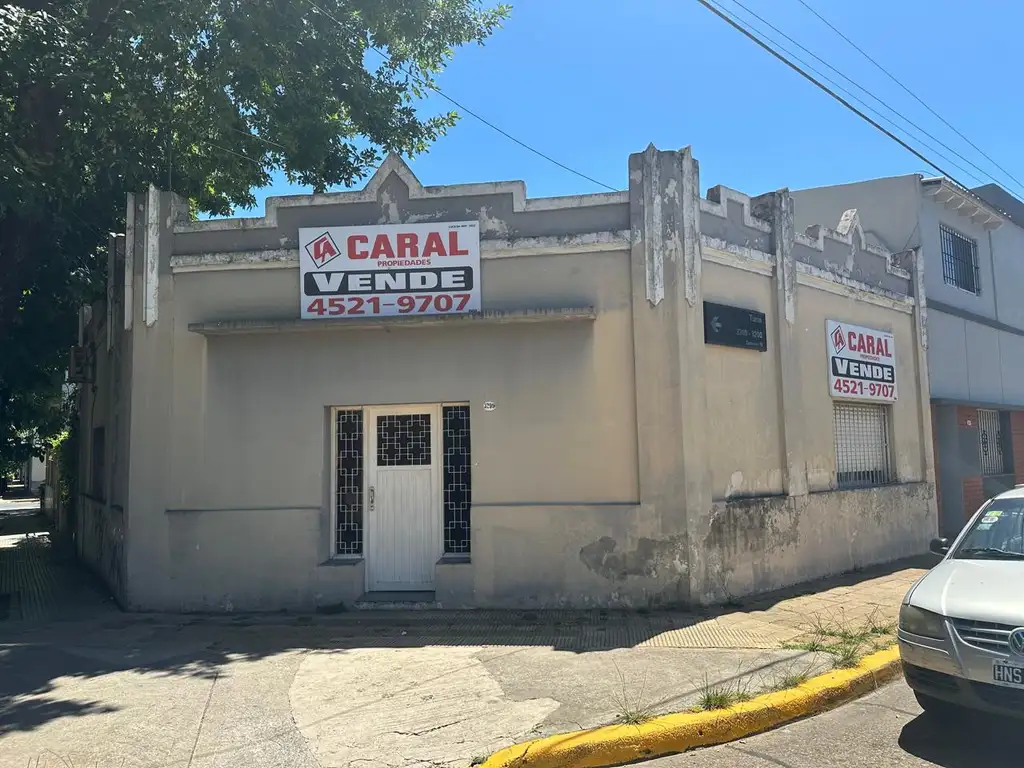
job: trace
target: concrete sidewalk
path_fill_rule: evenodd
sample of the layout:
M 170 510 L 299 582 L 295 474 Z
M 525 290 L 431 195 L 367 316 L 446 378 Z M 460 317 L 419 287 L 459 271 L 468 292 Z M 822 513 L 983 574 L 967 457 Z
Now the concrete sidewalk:
M 39 622 L 60 619 L 93 619 L 116 611 L 113 601 L 98 580 L 81 568 L 69 546 L 55 547 L 49 528 L 50 521 L 40 510 L 39 501 L 30 499 L 0 500 L 0 633 L 6 627 L 24 622 Z
M 688 708 L 710 689 L 754 692 L 789 675 L 826 668 L 831 660 L 823 655 L 782 649 L 822 621 L 894 620 L 902 594 L 928 563 L 914 562 L 849 575 L 744 604 L 702 614 L 587 612 L 357 612 L 326 616 L 243 616 L 193 617 L 124 614 L 101 604 L 86 618 L 0 621 L 0 768 L 75 766 L 191 766 L 412 768 L 469 765 L 501 747 L 539 736 Z

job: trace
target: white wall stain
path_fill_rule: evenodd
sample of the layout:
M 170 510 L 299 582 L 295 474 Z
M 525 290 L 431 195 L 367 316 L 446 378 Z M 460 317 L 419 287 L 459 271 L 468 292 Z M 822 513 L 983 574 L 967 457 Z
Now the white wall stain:
M 152 327 L 158 321 L 159 297 L 159 267 L 160 255 L 159 250 L 161 228 L 160 213 L 161 196 L 159 191 L 155 186 L 150 185 L 147 198 L 147 231 L 145 253 L 144 286 L 144 316 L 146 325 Z
M 132 329 L 134 313 L 134 274 L 136 235 L 136 195 L 128 192 L 127 199 L 124 271 L 124 328 L 129 331 Z
M 380 194 L 380 201 L 382 213 L 379 224 L 398 224 L 401 220 L 397 201 L 392 196 L 387 190 L 382 190 Z

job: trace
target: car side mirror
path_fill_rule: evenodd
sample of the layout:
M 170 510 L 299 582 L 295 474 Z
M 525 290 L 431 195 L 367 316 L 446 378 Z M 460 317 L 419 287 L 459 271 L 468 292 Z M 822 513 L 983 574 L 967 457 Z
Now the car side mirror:
M 946 538 L 936 538 L 931 540 L 929 548 L 932 553 L 937 555 L 944 556 L 949 553 L 950 545 L 950 541 Z

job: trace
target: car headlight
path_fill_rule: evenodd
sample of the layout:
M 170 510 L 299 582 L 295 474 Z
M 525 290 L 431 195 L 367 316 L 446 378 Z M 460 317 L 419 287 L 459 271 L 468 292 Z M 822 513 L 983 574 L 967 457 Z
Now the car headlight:
M 945 621 L 941 615 L 906 604 L 900 608 L 899 627 L 906 632 L 920 636 L 936 639 L 946 639 Z

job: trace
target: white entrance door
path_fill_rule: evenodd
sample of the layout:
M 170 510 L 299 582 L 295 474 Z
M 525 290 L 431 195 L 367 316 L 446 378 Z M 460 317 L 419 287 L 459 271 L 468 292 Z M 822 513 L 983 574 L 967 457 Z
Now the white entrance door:
M 367 591 L 432 591 L 434 587 L 434 566 L 443 553 L 443 501 L 441 484 L 442 454 L 440 406 L 415 406 L 367 408 L 366 485 L 366 542 L 365 567 Z

